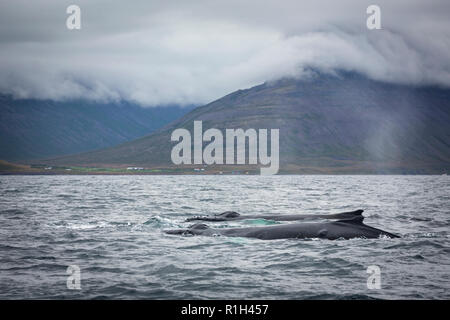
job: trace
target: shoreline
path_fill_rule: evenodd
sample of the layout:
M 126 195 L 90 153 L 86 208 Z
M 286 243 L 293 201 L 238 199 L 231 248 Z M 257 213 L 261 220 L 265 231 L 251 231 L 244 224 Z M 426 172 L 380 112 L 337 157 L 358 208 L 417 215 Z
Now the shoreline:
M 41 164 L 25 164 L 11 163 L 0 159 L 0 175 L 192 175 L 196 176 L 201 175 L 261 175 L 261 168 L 257 165 L 194 165 L 168 166 L 162 165 L 158 166 L 144 167 L 125 165 L 118 166 L 102 164 L 97 164 L 92 166 L 74 165 L 58 166 Z M 276 175 L 445 175 L 450 171 L 450 167 L 433 165 L 428 166 L 424 165 L 423 166 L 411 164 L 408 166 L 402 166 L 398 164 L 385 165 L 370 163 L 342 163 L 339 165 L 320 165 L 300 164 L 294 164 L 282 165 Z
M 205 172 L 201 173 L 191 172 L 143 172 L 139 173 L 115 172 L 73 172 L 69 173 L 65 172 L 40 172 L 22 171 L 17 172 L 11 171 L 13 172 L 0 172 L 0 176 L 58 176 L 114 176 L 142 176 L 157 175 L 174 176 L 178 175 L 195 176 L 260 176 L 260 173 L 231 173 L 227 172 L 221 173 Z M 325 172 L 321 173 L 315 172 L 304 173 L 288 172 L 280 172 L 275 175 L 282 176 L 290 175 L 295 176 L 308 176 L 312 175 L 323 176 L 378 176 L 387 176 L 391 175 L 400 176 L 447 176 L 447 174 L 435 173 L 405 173 L 387 172 L 383 173 L 357 172 L 343 172 L 339 173 Z

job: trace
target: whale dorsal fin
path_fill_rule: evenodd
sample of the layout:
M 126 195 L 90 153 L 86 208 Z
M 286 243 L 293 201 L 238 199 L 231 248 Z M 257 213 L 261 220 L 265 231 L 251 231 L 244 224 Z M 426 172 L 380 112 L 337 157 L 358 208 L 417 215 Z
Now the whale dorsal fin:
M 236 212 L 232 211 L 228 211 L 215 215 L 218 216 L 226 218 L 235 218 L 240 216 L 240 214 Z
M 339 215 L 346 216 L 361 216 L 364 211 L 365 210 L 360 209 L 358 210 L 347 212 L 345 212 L 337 214 L 339 217 Z
M 364 216 L 360 215 L 357 215 L 357 216 L 347 219 L 338 220 L 337 222 L 345 223 L 356 224 L 363 224 Z
M 358 210 L 348 212 L 336 213 L 338 214 L 331 215 L 328 217 L 333 218 L 339 220 L 344 220 L 351 219 L 354 217 L 356 217 L 361 216 L 364 211 L 365 210 L 360 209 Z

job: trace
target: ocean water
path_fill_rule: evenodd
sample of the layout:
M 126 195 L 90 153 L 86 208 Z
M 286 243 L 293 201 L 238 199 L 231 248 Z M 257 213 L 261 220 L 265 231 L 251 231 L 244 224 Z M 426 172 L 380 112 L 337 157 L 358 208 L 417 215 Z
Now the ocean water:
M 9 299 L 283 299 L 450 299 L 450 177 L 445 176 L 51 176 L 0 176 L 0 299 Z M 183 228 L 191 224 L 183 221 L 189 216 L 212 214 L 232 210 L 245 214 L 284 213 L 336 213 L 360 208 L 365 210 L 366 224 L 401 235 L 401 239 L 303 240 L 265 240 L 218 237 L 186 237 L 164 234 L 163 229 Z M 373 265 L 380 267 L 381 289 L 369 289 L 367 268 Z M 69 289 L 67 268 L 71 265 L 79 266 L 80 273 L 80 290 Z M 261 220 L 209 223 L 217 227 L 261 225 L 275 222 Z

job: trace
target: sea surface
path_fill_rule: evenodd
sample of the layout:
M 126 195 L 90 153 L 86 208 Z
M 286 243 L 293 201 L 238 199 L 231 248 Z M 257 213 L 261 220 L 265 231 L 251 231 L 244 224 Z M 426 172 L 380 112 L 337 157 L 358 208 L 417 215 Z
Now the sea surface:
M 71 176 L 0 176 L 0 299 L 303 299 L 450 299 L 450 176 Z M 263 240 L 239 238 L 166 235 L 162 230 L 187 227 L 192 223 L 183 221 L 189 216 L 213 214 L 231 210 L 244 214 L 316 214 L 335 213 L 363 208 L 366 224 L 401 235 L 401 239 L 305 240 Z M 367 285 L 369 266 L 379 266 L 381 289 L 370 289 Z M 274 224 L 263 219 L 208 224 L 218 227 Z M 76 281 L 77 271 L 79 267 L 80 282 Z

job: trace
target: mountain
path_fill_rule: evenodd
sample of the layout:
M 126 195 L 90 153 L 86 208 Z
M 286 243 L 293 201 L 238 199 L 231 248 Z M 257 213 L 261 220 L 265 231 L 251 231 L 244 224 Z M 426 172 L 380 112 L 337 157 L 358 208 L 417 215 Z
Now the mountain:
M 171 132 L 177 128 L 186 128 L 192 131 L 194 120 L 203 120 L 203 131 L 211 127 L 220 129 L 251 128 L 280 128 L 280 172 L 305 173 L 440 173 L 450 170 L 450 89 L 396 85 L 375 81 L 354 73 L 340 73 L 336 75 L 317 74 L 306 79 L 284 79 L 237 91 L 204 106 L 195 109 L 154 133 L 112 148 L 48 160 L 47 163 L 59 165 L 164 167 L 172 166 L 170 155 L 172 147 L 177 143 L 170 141 Z
M 36 100 L 15 100 L 8 96 L 0 95 L 0 159 L 13 160 L 22 160 L 44 158 L 76 153 L 113 146 L 148 134 L 181 116 L 193 108 L 191 107 L 183 108 L 176 106 L 145 108 L 129 103 L 95 103 L 84 101 L 59 102 Z

